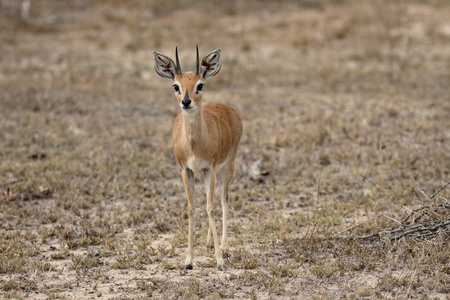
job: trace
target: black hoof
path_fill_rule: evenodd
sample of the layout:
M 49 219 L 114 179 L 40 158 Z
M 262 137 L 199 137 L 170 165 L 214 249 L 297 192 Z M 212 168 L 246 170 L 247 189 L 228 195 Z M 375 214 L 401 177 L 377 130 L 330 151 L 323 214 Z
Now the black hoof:
M 187 270 L 192 270 L 193 268 L 193 266 L 189 264 L 190 265 L 186 265 L 185 268 Z
M 224 265 L 220 265 L 219 267 L 218 265 L 218 269 L 221 271 L 226 271 L 227 269 L 228 268 Z

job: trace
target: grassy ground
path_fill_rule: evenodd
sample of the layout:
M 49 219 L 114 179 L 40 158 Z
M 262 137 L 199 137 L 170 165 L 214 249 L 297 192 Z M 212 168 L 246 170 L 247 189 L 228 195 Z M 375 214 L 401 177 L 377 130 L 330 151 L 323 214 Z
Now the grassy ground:
M 445 0 L 409 1 L 192 1 L 181 4 L 174 1 L 31 1 L 31 10 L 22 9 L 22 0 L 0 1 L 0 244 L 0 297 L 8 299 L 144 299 L 150 296 L 159 299 L 241 298 L 260 299 L 405 299 L 409 298 L 446 299 L 450 292 L 450 274 L 449 187 L 433 194 L 450 180 L 450 4 Z M 186 202 L 180 172 L 171 149 L 171 129 L 178 110 L 170 82 L 159 77 L 153 70 L 153 49 L 172 57 L 177 44 L 184 70 L 194 69 L 196 43 L 202 56 L 220 46 L 223 56 L 222 71 L 205 86 L 205 98 L 233 105 L 241 115 L 245 125 L 231 195 L 230 237 L 231 252 L 226 273 L 216 269 L 212 251 L 206 247 L 207 223 L 204 197 L 197 188 L 195 263 L 192 272 L 183 269 L 187 235 Z M 251 167 L 259 161 L 264 176 L 252 179 Z M 414 230 L 428 227 L 433 220 L 437 230 Z M 220 215 L 219 200 L 215 212 Z

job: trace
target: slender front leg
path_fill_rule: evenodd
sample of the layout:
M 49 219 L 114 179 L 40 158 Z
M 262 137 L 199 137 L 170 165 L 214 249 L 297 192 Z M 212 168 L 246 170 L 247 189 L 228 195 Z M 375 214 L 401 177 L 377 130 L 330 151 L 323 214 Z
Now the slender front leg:
M 209 189 L 209 174 L 210 170 L 208 169 L 203 169 L 204 176 L 205 180 L 205 192 L 207 199 L 208 199 Z M 213 242 L 213 238 L 212 233 L 211 226 L 208 226 L 207 241 L 207 247 L 212 248 L 214 247 Z M 208 209 L 208 201 L 207 202 L 206 208 Z M 213 193 L 214 195 L 214 192 Z
M 228 193 L 229 187 L 234 171 L 234 157 L 229 163 L 229 164 L 222 169 L 221 177 L 222 181 L 223 188 L 221 196 L 221 203 L 223 215 L 223 222 L 222 233 L 221 248 L 223 257 L 228 257 L 229 247 L 228 236 L 227 232 L 228 222 L 227 218 L 228 212 Z
M 193 269 L 193 242 L 194 220 L 194 204 L 193 200 L 194 190 L 194 182 L 195 184 L 194 174 L 192 170 L 187 168 L 182 168 L 182 176 L 188 203 L 188 214 L 189 222 L 188 239 L 187 258 L 186 256 L 185 267 L 187 269 Z
M 216 226 L 213 214 L 213 201 L 214 197 L 215 177 L 215 169 L 213 165 L 210 165 L 209 172 L 205 172 L 205 182 L 207 198 L 207 212 L 209 219 L 209 227 L 211 231 L 213 239 L 216 259 L 218 268 L 221 270 L 225 270 L 226 269 L 219 245 L 219 240 L 217 234 Z

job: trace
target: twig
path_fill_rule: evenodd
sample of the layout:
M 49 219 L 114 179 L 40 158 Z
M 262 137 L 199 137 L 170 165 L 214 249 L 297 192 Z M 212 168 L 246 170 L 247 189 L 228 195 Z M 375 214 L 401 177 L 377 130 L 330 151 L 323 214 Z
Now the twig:
M 423 200 L 422 202 L 418 192 L 416 190 L 414 186 L 410 180 L 406 175 L 403 170 L 403 169 L 400 168 L 396 161 L 392 156 L 390 152 L 387 150 L 387 146 L 386 145 L 382 145 L 381 149 L 385 151 L 388 155 L 391 160 L 394 164 L 395 166 L 400 172 L 403 178 L 404 179 L 408 181 L 409 185 L 412 190 L 416 195 L 420 202 L 423 204 Z
M 344 232 L 345 232 L 363 224 L 378 218 L 380 217 L 384 217 L 401 224 L 401 222 L 395 219 L 385 215 L 379 215 L 368 219 L 362 222 L 351 226 L 335 234 L 335 236 L 338 236 Z M 378 236 L 381 234 L 392 233 L 390 234 L 395 233 L 403 229 L 404 228 L 398 228 L 391 231 L 385 231 L 372 234 L 364 236 L 359 236 L 355 237 L 358 239 L 362 239 L 371 238 L 377 236 Z M 352 237 L 347 237 L 350 238 Z
M 80 194 L 81 194 L 81 191 L 87 183 L 92 177 L 103 165 L 109 158 L 108 156 L 98 165 L 97 166 L 90 174 L 86 180 L 79 186 L 77 196 L 76 194 L 75 201 L 73 202 L 77 202 L 78 199 Z
M 390 240 L 397 240 L 407 236 L 417 239 L 432 239 L 440 232 L 445 235 L 450 236 L 450 214 L 449 212 L 450 206 L 449 202 L 439 204 L 431 201 L 438 193 L 450 185 L 449 181 L 441 187 L 429 198 L 423 191 L 419 191 L 422 195 L 422 199 L 418 191 L 407 177 L 403 170 L 399 166 L 384 144 L 381 149 L 386 151 L 389 157 L 401 174 L 404 180 L 408 182 L 409 186 L 416 195 L 422 207 L 410 211 L 408 215 L 399 221 L 383 214 L 383 216 L 396 222 L 399 226 L 389 229 L 366 235 L 353 237 L 342 237 L 345 239 L 362 239 L 383 238 L 383 236 Z M 381 216 L 377 216 L 359 224 L 353 225 L 335 235 L 339 235 L 366 222 Z M 369 182 L 386 196 L 385 192 L 369 179 L 360 174 L 360 176 Z M 394 204 L 398 205 L 393 201 Z
M 382 215 L 385 217 L 395 222 L 396 222 L 401 225 L 401 221 L 399 221 L 386 215 Z
M 449 185 L 450 185 L 450 181 L 445 184 L 434 193 L 433 194 L 430 198 L 431 199 L 435 197 L 438 193 L 444 189 Z
M 382 236 L 383 235 L 390 235 L 389 240 L 397 240 L 403 237 L 408 235 L 412 235 L 416 233 L 421 233 L 420 237 L 431 237 L 435 236 L 432 233 L 436 231 L 440 228 L 450 225 L 450 220 L 446 220 L 448 221 L 441 222 L 437 224 L 433 223 L 431 227 L 430 226 L 426 227 L 422 224 L 417 225 L 395 236 L 395 234 L 405 229 L 401 227 L 392 230 L 388 230 L 368 235 L 362 236 L 357 236 L 352 238 L 359 239 L 369 239 Z
M 359 175 L 365 180 L 372 184 L 376 189 L 383 193 L 384 196 L 388 197 L 384 191 L 380 188 L 372 181 L 363 175 L 361 174 Z
M 345 232 L 361 225 L 377 218 L 381 217 L 383 215 L 377 215 L 379 216 L 375 216 L 364 221 L 360 223 L 356 224 L 353 225 L 335 234 L 335 236 L 339 236 L 341 234 Z
M 450 225 L 450 220 L 447 220 L 447 221 L 440 223 L 430 228 L 428 227 L 420 227 L 418 226 L 415 228 L 408 230 L 397 236 L 394 236 L 390 237 L 390 240 L 395 240 L 400 239 L 400 238 L 410 234 L 419 232 L 428 231 L 432 232 L 435 231 L 440 228 L 445 227 L 448 225 Z
M 380 188 L 372 181 L 368 178 L 361 174 L 360 175 L 362 178 L 370 183 L 378 190 L 387 198 L 391 200 L 392 202 L 393 203 L 398 206 L 402 209 L 409 213 L 408 209 L 407 209 L 401 205 L 397 203 L 389 196 L 385 193 L 385 191 Z

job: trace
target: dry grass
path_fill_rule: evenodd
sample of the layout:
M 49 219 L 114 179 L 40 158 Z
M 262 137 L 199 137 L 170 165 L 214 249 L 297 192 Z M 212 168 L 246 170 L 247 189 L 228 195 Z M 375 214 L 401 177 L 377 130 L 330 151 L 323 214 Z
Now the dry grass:
M 21 0 L 0 1 L 0 263 L 0 297 L 8 299 L 70 299 L 74 298 L 143 299 L 150 297 L 162 299 L 245 298 L 257 299 L 416 298 L 445 299 L 450 292 L 450 257 L 448 224 L 426 237 L 406 234 L 398 238 L 391 238 L 396 231 L 449 220 L 449 186 L 430 197 L 450 179 L 450 5 L 444 0 L 410 1 L 192 1 L 182 5 L 172 1 L 32 1 L 29 13 L 21 12 Z M 184 69 L 193 69 L 196 43 L 203 54 L 222 47 L 223 69 L 205 88 L 205 98 L 233 105 L 243 117 L 244 130 L 231 197 L 230 240 L 231 252 L 226 273 L 216 270 L 211 250 L 205 247 L 207 228 L 202 189 L 197 189 L 196 258 L 193 272 L 183 270 L 187 228 L 186 204 L 181 177 L 171 149 L 171 128 L 178 110 L 169 85 L 153 71 L 152 50 L 170 54 L 178 44 Z M 259 160 L 268 174 L 257 180 L 251 180 L 250 167 Z

